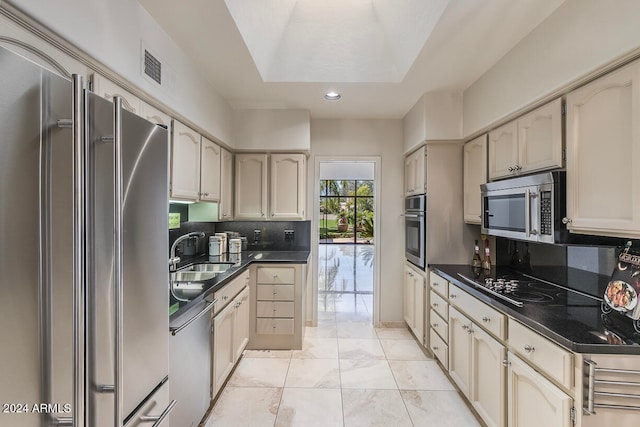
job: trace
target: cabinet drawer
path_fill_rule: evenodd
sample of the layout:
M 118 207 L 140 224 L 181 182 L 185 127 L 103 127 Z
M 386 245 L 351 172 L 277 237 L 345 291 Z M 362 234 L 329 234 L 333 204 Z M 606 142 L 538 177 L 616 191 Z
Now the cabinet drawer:
M 257 300 L 278 301 L 293 301 L 295 292 L 295 285 L 273 285 L 257 284 Z
M 430 343 L 431 349 L 436 357 L 441 363 L 445 369 L 445 370 L 449 370 L 448 363 L 448 346 L 435 331 L 434 329 L 430 329 Z
M 294 302 L 257 301 L 256 317 L 277 317 L 279 318 L 284 317 L 294 317 Z
M 473 296 L 450 283 L 449 290 L 449 300 L 451 304 L 457 307 L 466 314 L 476 324 L 502 340 L 506 340 L 506 327 L 507 317 L 503 314 L 477 299 Z
M 431 291 L 430 296 L 430 304 L 432 309 L 436 312 L 443 318 L 448 319 L 448 303 L 442 297 L 435 293 L 436 292 Z
M 257 283 L 274 284 L 295 284 L 295 267 L 257 267 Z
M 568 389 L 573 388 L 573 354 L 516 321 L 509 319 L 509 347 L 524 359 L 529 362 L 533 363 L 550 377 Z
M 290 335 L 294 333 L 294 319 L 266 318 L 256 318 L 256 333 L 259 334 L 287 335 Z
M 440 295 L 444 297 L 448 297 L 448 289 L 449 283 L 447 280 L 432 272 L 430 272 L 429 275 L 431 289 Z
M 448 323 L 442 318 L 432 309 L 430 313 L 430 326 L 434 331 L 438 333 L 438 334 L 445 343 L 448 343 Z
M 246 271 L 219 290 L 214 293 L 214 299 L 217 299 L 217 302 L 214 307 L 214 314 L 220 311 L 239 293 L 248 285 L 249 271 Z

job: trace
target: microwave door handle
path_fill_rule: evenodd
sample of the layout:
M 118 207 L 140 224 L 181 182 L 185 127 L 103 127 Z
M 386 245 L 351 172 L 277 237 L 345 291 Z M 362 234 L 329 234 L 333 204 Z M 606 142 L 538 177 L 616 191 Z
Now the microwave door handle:
M 526 188 L 525 193 L 525 235 L 527 238 L 530 237 L 531 223 L 531 211 L 530 190 Z

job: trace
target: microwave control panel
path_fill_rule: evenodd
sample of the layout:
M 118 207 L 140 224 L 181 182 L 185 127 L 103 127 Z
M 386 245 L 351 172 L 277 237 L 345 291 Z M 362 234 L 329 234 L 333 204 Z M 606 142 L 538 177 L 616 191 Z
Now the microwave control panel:
M 552 195 L 551 191 L 542 191 L 540 201 L 540 215 L 541 220 L 540 225 L 541 231 L 540 229 L 541 234 L 546 235 L 552 235 Z

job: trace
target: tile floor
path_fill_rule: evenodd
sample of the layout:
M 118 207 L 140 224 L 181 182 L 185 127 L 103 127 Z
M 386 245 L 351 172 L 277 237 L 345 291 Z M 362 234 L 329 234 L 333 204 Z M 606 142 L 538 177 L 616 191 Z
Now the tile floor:
M 426 426 L 467 427 L 480 425 L 435 361 L 424 355 L 408 330 L 401 328 L 374 328 L 371 324 L 369 296 L 343 295 L 328 299 L 319 315 L 318 327 L 307 328 L 302 351 L 246 351 L 219 398 L 207 422 L 205 427 L 284 426 L 324 427 L 343 426 Z

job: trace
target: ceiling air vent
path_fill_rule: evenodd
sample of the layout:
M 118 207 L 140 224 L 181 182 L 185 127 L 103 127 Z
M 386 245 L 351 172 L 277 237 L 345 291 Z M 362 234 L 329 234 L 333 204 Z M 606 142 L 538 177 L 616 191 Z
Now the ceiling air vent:
M 160 61 L 145 49 L 144 50 L 144 74 L 145 74 L 159 84 L 161 84 L 161 73 L 162 75 L 161 65 Z

